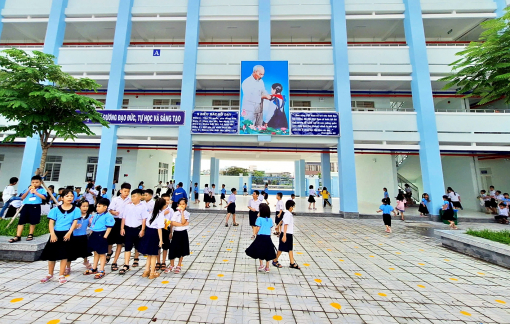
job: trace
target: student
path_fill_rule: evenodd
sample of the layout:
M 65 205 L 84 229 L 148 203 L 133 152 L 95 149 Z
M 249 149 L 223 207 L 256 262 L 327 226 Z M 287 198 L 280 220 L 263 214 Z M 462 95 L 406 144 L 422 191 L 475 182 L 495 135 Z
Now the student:
M 183 187 L 183 183 L 181 182 L 179 182 L 176 189 L 173 191 L 172 200 L 172 208 L 175 212 L 176 210 L 178 205 L 178 201 L 180 201 L 183 197 L 187 202 L 188 197 L 186 191 Z
M 75 188 L 76 194 L 76 198 L 75 202 L 78 202 L 84 200 L 83 194 L 81 192 L 81 187 L 77 187 Z
M 20 242 L 23 229 L 25 224 L 30 223 L 29 234 L 26 240 L 28 241 L 32 241 L 36 225 L 40 223 L 41 213 L 41 204 L 45 201 L 47 192 L 41 185 L 42 181 L 41 176 L 37 175 L 31 178 L 31 184 L 27 189 L 23 191 L 21 198 L 23 201 L 23 206 L 21 210 L 17 228 L 17 236 L 9 240 L 9 243 Z
M 88 242 L 87 229 L 90 220 L 89 205 L 88 201 L 77 201 L 76 207 L 80 212 L 80 217 L 77 221 L 77 225 L 72 235 L 71 240 L 72 246 L 71 257 L 68 259 L 65 274 L 66 275 L 70 274 L 71 270 L 71 261 L 75 261 L 79 258 L 83 258 L 83 263 L 87 269 L 91 269 L 92 267 L 87 258 L 92 255 L 88 248 Z
M 193 190 L 194 194 L 194 204 L 196 204 L 200 203 L 199 196 L 199 192 L 198 183 L 195 183 L 194 186 Z
M 461 202 L 460 195 L 456 192 L 450 187 L 447 188 L 447 193 L 454 207 L 462 210 L 463 208 L 461 204 Z
M 188 234 L 190 213 L 186 211 L 187 199 L 181 198 L 178 202 L 178 206 L 176 211 L 171 218 L 170 236 L 171 242 L 169 251 L 170 267 L 165 270 L 165 274 L 172 271 L 176 274 L 180 274 L 182 267 L 183 256 L 190 255 L 189 246 L 189 241 Z M 177 266 L 174 266 L 176 257 L 179 259 Z
M 501 194 L 503 193 L 499 190 L 497 190 L 496 193 L 496 200 L 498 203 L 503 201 L 504 199 L 504 195 Z
M 508 193 L 504 193 L 503 196 L 502 202 L 503 201 L 508 207 L 510 204 L 510 197 Z
M 261 195 L 265 201 L 267 205 L 268 204 L 269 206 L 268 197 L 268 191 L 266 190 L 264 191 L 263 191 Z
M 396 198 L 397 201 L 396 208 L 400 214 L 401 218 L 402 221 L 406 220 L 404 219 L 405 205 L 407 201 L 402 192 L 399 192 L 399 193 Z
M 108 263 L 113 253 L 113 245 L 116 244 L 116 249 L 114 259 L 110 269 L 113 271 L 117 271 L 118 267 L 117 263 L 125 240 L 124 236 L 120 235 L 122 220 L 123 212 L 126 206 L 131 202 L 130 195 L 131 185 L 128 183 L 123 183 L 119 192 L 120 195 L 114 198 L 109 206 L 109 212 L 114 218 L 115 224 L 108 237 L 108 253 L 106 257 L 106 262 Z
M 135 248 L 134 260 L 132 266 L 137 268 L 139 264 L 139 251 L 138 251 L 140 240 L 145 235 L 146 225 L 146 220 L 150 218 L 150 215 L 147 210 L 147 206 L 141 203 L 142 195 L 143 191 L 139 189 L 136 189 L 131 192 L 131 203 L 126 205 L 122 214 L 121 228 L 120 233 L 125 238 L 124 249 L 124 263 L 123 267 L 119 272 L 120 275 L 125 274 L 130 268 L 129 264 L 131 255 L 131 249 Z
M 163 188 L 162 181 L 158 181 L 160 182 L 155 186 L 156 190 L 156 196 L 159 196 L 161 194 L 162 186 Z
M 247 186 L 246 183 L 244 183 L 243 188 L 243 196 L 247 196 L 248 194 L 247 190 Z
M 388 233 L 391 233 L 391 211 L 396 217 L 396 214 L 394 208 L 390 205 L 389 200 L 389 198 L 383 198 L 382 200 L 382 204 L 376 212 L 378 213 L 381 212 L 383 213 L 383 220 L 385 227 L 386 225 L 386 230 L 384 230 Z
M 406 200 L 404 204 L 406 205 L 404 206 L 411 206 L 413 205 L 412 196 L 412 189 L 409 184 L 405 184 L 405 200 Z
M 141 240 L 140 245 L 140 253 L 147 256 L 146 268 L 141 277 L 147 277 L 150 279 L 154 279 L 161 275 L 157 272 L 156 265 L 160 249 L 163 245 L 163 237 L 162 230 L 165 225 L 165 210 L 167 203 L 165 199 L 159 198 L 155 202 L 152 214 L 146 216 L 150 216 L 146 221 L 146 225 L 147 231 Z
M 276 257 L 273 261 L 272 265 L 278 268 L 282 268 L 282 267 L 278 260 L 282 252 L 288 252 L 290 261 L 290 268 L 297 269 L 299 270 L 300 268 L 294 259 L 293 252 L 293 215 L 292 213 L 295 207 L 295 202 L 289 199 L 286 203 L 286 207 L 287 211 L 285 211 L 282 222 L 283 226 L 283 231 L 280 235 L 279 240 L 279 245 Z
M 94 187 L 93 183 L 89 183 L 86 188 L 85 191 L 85 196 L 84 194 L 85 199 L 89 202 L 90 213 L 91 213 L 95 212 L 95 208 L 96 198 L 98 194 L 98 191 L 95 190 Z
M 225 200 L 226 196 L 226 193 L 225 184 L 222 184 L 220 200 L 220 205 L 222 205 L 224 200 L 227 204 L 229 203 Z
M 261 202 L 259 198 L 259 192 L 258 190 L 254 190 L 252 196 L 248 204 L 249 214 L 249 223 L 252 228 L 253 234 L 251 238 L 255 240 L 256 231 L 255 227 L 256 227 L 255 223 L 258 216 L 259 210 L 259 206 Z
M 17 192 L 14 187 L 18 182 L 18 178 L 16 177 L 11 177 L 9 181 L 9 185 L 5 187 L 4 191 L 2 193 L 2 199 L 4 203 L 4 205 L 0 211 L 0 217 L 3 217 L 4 213 L 8 208 L 10 204 L 13 200 L 21 200 L 19 199 L 21 198 L 17 197 Z
M 507 206 L 504 202 L 500 202 L 498 206 L 499 206 L 498 211 L 498 215 L 494 217 L 497 223 L 506 224 L 510 223 L 508 221 L 509 212 L 508 205 Z
M 389 203 L 391 203 L 391 202 L 387 188 L 383 188 L 383 198 L 387 198 Z
M 259 203 L 263 203 L 264 202 L 264 198 L 265 192 L 263 191 L 261 191 L 258 197 L 258 200 L 261 202 Z
M 259 272 L 266 271 L 264 272 L 269 273 L 269 267 L 270 261 L 276 259 L 275 247 L 271 239 L 271 229 L 274 225 L 274 224 L 270 216 L 270 209 L 268 205 L 264 203 L 259 205 L 260 213 L 260 217 L 257 218 L 256 223 L 256 228 L 255 232 L 257 235 L 255 239 L 249 247 L 245 250 L 245 254 L 254 259 L 259 259 L 260 265 L 258 269 Z M 263 260 L 266 260 L 266 266 L 263 265 Z
M 428 207 L 428 203 L 430 202 L 429 196 L 427 193 L 423 193 L 422 195 L 422 199 L 419 206 L 418 211 L 420 212 L 420 216 L 427 216 L 429 213 Z
M 309 205 L 308 209 L 310 210 L 312 209 L 311 207 L 313 203 L 313 210 L 316 210 L 315 205 L 316 201 L 315 200 L 315 196 L 317 195 L 315 189 L 314 191 L 313 185 L 310 185 L 309 188 L 309 197 L 308 199 Z
M 51 197 L 52 195 L 56 200 L 57 198 L 57 196 L 55 192 L 54 191 L 54 185 L 51 185 L 47 187 L 47 197 L 45 201 L 44 200 L 44 204 L 49 204 L 50 209 L 54 208 L 55 207 L 55 203 Z
M 60 205 L 61 205 L 63 201 L 62 193 L 64 189 L 65 188 L 58 188 L 57 201 L 59 206 Z
M 170 194 L 171 196 L 176 188 L 175 187 L 175 180 L 170 180 L 168 187 L 168 188 L 170 192 Z
M 236 197 L 236 188 L 232 188 L 231 190 L 231 194 L 228 199 L 226 209 L 227 207 L 227 213 L 225 227 L 228 227 L 228 221 L 230 217 L 231 213 L 232 215 L 232 225 L 235 226 L 239 226 L 239 225 L 236 221 L 236 203 L 235 205 Z
M 447 195 L 443 195 L 443 203 L 442 210 L 444 211 L 442 219 L 450 222 L 450 225 L 449 225 L 451 229 L 458 229 L 455 224 L 454 211 L 454 207 L 450 199 Z
M 213 207 L 218 207 L 214 204 L 216 203 L 215 194 L 215 184 L 213 184 L 212 183 L 211 188 L 209 192 L 210 198 L 210 202 L 214 203 L 213 204 Z
M 275 222 L 275 230 L 274 235 L 279 235 L 280 233 L 280 229 L 281 223 L 283 216 L 284 210 L 283 212 L 284 207 L 283 200 L 282 202 L 283 194 L 284 193 L 278 192 L 276 195 L 277 202 L 275 206 L 276 207 Z
M 203 192 L 203 196 L 204 198 L 203 200 L 205 204 L 205 208 L 210 208 L 210 194 L 208 184 L 205 184 Z
M 489 194 L 490 198 L 490 206 L 492 213 L 497 214 L 498 214 L 497 207 L 498 207 L 497 200 L 497 194 L 495 189 L 494 186 L 490 186 Z
M 112 197 L 114 197 L 116 189 L 116 186 L 118 182 L 119 181 L 115 179 L 113 180 L 112 189 Z
M 154 210 L 155 202 L 153 196 L 154 193 L 152 189 L 148 189 L 144 191 L 143 200 L 145 202 L 149 215 L 152 214 L 153 208 Z
M 112 214 L 107 212 L 110 202 L 107 198 L 103 198 L 98 201 L 96 210 L 97 214 L 92 219 L 90 223 L 90 228 L 92 232 L 89 237 L 88 244 L 89 250 L 94 253 L 94 259 L 92 269 L 88 269 L 83 273 L 86 275 L 95 274 L 94 279 L 102 279 L 105 275 L 104 269 L 106 262 L 106 254 L 108 250 L 108 237 L 115 224 L 115 220 Z M 98 264 L 100 261 L 99 270 L 98 268 Z
M 331 203 L 329 201 L 330 194 L 327 189 L 327 187 L 323 187 L 321 193 L 323 200 L 323 208 L 325 208 L 327 203 L 330 206 L 328 207 L 332 207 Z
M 165 224 L 164 228 L 162 230 L 163 242 L 162 249 L 162 253 L 161 250 L 158 256 L 158 261 L 156 264 L 156 270 L 160 270 L 165 271 L 167 267 L 166 266 L 166 261 L 168 253 L 170 246 L 170 232 L 169 228 L 174 211 L 171 207 L 171 202 L 170 195 L 166 194 L 163 194 L 162 197 L 166 202 L 166 206 L 164 210 Z M 159 269 L 157 268 L 159 264 Z
M 478 197 L 480 200 L 480 205 L 486 208 L 486 214 L 491 214 L 492 211 L 491 206 L 491 201 L 490 203 L 491 197 L 486 194 L 486 190 L 481 190 L 480 192 L 480 196 Z
M 47 276 L 40 281 L 44 283 L 49 281 L 53 276 L 56 261 L 60 260 L 59 282 L 62 284 L 67 282 L 65 275 L 66 269 L 67 261 L 72 255 L 72 249 L 71 236 L 77 225 L 77 221 L 81 216 L 80 210 L 73 205 L 74 195 L 71 190 L 65 189 L 63 193 L 64 203 L 60 206 L 51 210 L 48 214 L 50 237 L 41 255 L 40 260 L 48 261 L 48 267 L 49 271 Z
M 141 181 L 138 186 L 139 191 L 140 190 L 144 190 L 145 188 L 144 183 L 145 182 Z

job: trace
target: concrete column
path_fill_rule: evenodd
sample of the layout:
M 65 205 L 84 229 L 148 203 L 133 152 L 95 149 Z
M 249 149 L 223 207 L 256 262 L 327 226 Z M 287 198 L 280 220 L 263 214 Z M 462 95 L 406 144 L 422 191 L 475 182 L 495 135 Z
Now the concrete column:
M 243 194 L 244 178 L 243 173 L 240 173 L 239 176 L 239 185 L 237 189 L 238 190 L 238 194 Z M 228 193 L 228 188 L 227 191 Z
M 331 168 L 330 153 L 321 153 L 321 174 L 322 184 L 325 188 L 326 186 L 331 193 L 332 188 L 331 185 Z
M 297 161 L 295 161 L 294 183 L 294 193 L 296 196 L 300 196 L 301 181 L 300 168 L 300 163 L 298 159 Z
M 498 18 L 504 15 L 505 11 L 504 10 L 507 6 L 506 0 L 494 0 L 495 4 L 496 2 L 497 8 L 496 13 Z
M 212 184 L 214 184 L 218 187 L 215 188 L 218 189 L 219 173 L 219 159 L 212 157 L 211 156 L 210 163 L 210 188 Z
M 421 6 L 420 1 L 408 0 L 404 0 L 405 10 L 404 26 L 406 38 L 409 48 L 410 59 L 412 67 L 412 79 L 411 84 L 413 99 L 413 104 L 417 114 L 417 119 L 418 129 L 420 136 L 420 160 L 424 191 L 429 194 L 431 201 L 431 205 L 429 209 L 431 215 L 438 215 L 442 202 L 442 196 L 444 193 L 444 186 L 443 175 L 437 130 L 436 119 L 427 53 L 423 24 Z
M 305 174 L 305 160 L 301 159 L 303 160 L 299 160 L 299 165 L 300 183 L 301 184 L 300 189 L 300 196 L 303 197 L 307 197 L 306 177 Z
M 200 22 L 199 23 L 200 0 L 188 0 L 185 39 L 183 70 L 181 94 L 181 109 L 186 112 L 185 124 L 179 127 L 178 141 L 176 163 L 175 174 L 175 178 L 177 182 L 189 183 L 191 171 L 192 138 L 191 133 L 191 118 L 195 103 L 196 81 L 196 72 L 197 56 Z
M 261 60 L 267 61 L 271 60 L 271 0 L 259 0 L 259 14 L 258 37 L 258 59 Z
M 247 181 L 247 185 L 248 195 L 251 195 L 252 189 L 252 174 L 249 174 L 248 177 Z
M 346 218 L 359 218 L 358 207 L 357 190 L 355 164 L 353 130 L 351 104 L 351 94 L 349 74 L 347 37 L 346 23 L 345 0 L 331 0 L 331 7 L 332 13 L 331 26 L 334 66 L 334 101 L 336 110 L 339 114 L 341 135 L 338 139 L 339 187 L 340 203 L 340 212 Z
M 198 188 L 201 188 L 200 178 L 201 160 L 201 152 L 203 151 L 198 150 L 194 150 L 193 153 L 193 175 L 192 177 L 193 187 L 196 182 L 198 184 Z M 176 171 L 177 169 L 177 163 L 176 165 Z
M 124 94 L 125 82 L 125 66 L 127 55 L 127 50 L 130 42 L 132 25 L 131 20 L 132 16 L 131 12 L 134 0 L 120 0 L 115 31 L 114 40 L 106 100 L 105 109 L 112 110 L 121 109 Z M 112 187 L 117 151 L 117 132 L 118 126 L 110 125 L 109 128 L 102 127 L 101 140 L 98 163 L 99 166 L 96 177 L 96 185 L 100 185 L 103 187 Z M 111 191 L 106 196 L 110 197 Z
M 56 56 L 55 63 L 58 62 L 59 49 L 62 46 L 65 32 L 65 11 L 68 1 L 66 0 L 53 0 L 47 27 L 43 52 Z M 19 179 L 20 188 L 25 188 L 30 182 L 31 177 L 35 174 L 36 169 L 39 167 L 42 154 L 42 149 L 40 145 L 40 139 L 38 135 L 35 135 L 27 138 L 26 141 Z M 5 4 L 5 0 L 0 0 L 0 10 L 4 8 Z M 3 28 L 3 22 L 0 25 L 0 33 Z

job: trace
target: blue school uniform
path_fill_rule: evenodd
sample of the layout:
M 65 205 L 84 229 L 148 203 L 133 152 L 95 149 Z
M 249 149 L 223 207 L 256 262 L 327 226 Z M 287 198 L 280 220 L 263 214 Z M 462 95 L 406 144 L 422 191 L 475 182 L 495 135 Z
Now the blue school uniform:
M 382 211 L 383 214 L 389 214 L 395 209 L 390 205 L 384 205 L 384 204 L 379 207 Z
M 89 217 L 84 218 L 80 216 L 79 220 L 78 218 L 77 226 L 72 235 L 71 240 L 73 247 L 71 255 L 73 256 L 68 260 L 73 261 L 79 258 L 83 258 L 84 259 L 92 255 L 91 254 L 88 248 L 88 242 L 87 229 L 89 222 Z
M 24 206 L 21 210 L 20 217 L 17 225 L 22 225 L 27 224 L 36 225 L 40 223 L 41 213 L 41 204 L 43 203 L 43 199 L 38 196 L 34 193 L 29 192 L 23 201 Z M 46 197 L 47 191 L 42 187 L 36 188 L 36 192 Z M 26 193 L 30 189 L 27 189 L 22 192 L 22 195 Z
M 384 193 L 384 198 L 389 198 L 389 194 L 386 190 Z
M 68 231 L 71 227 L 73 222 L 81 217 L 81 210 L 73 206 L 70 210 L 65 211 L 61 205 L 56 208 L 51 209 L 47 217 L 47 218 L 51 219 L 55 221 L 54 230 L 57 231 Z
M 88 243 L 89 251 L 93 251 L 99 254 L 106 254 L 108 249 L 108 241 L 104 238 L 107 228 L 112 228 L 115 224 L 115 220 L 112 214 L 105 212 L 106 213 L 98 214 L 92 218 L 90 229 L 93 231 L 90 236 Z
M 41 255 L 40 260 L 50 261 L 67 260 L 72 258 L 72 254 L 73 246 L 70 240 L 65 241 L 64 238 L 71 228 L 74 221 L 81 217 L 81 212 L 74 206 L 68 210 L 64 210 L 61 205 L 56 208 L 51 209 L 47 217 L 50 219 L 55 221 L 54 228 L 54 232 L 57 238 L 57 241 L 51 243 L 51 235 Z
M 252 243 L 245 251 L 246 255 L 250 256 L 251 258 L 269 261 L 276 258 L 276 249 L 271 239 L 271 229 L 273 226 L 273 220 L 269 218 L 258 217 L 254 225 L 260 227 L 258 234 L 255 239 Z

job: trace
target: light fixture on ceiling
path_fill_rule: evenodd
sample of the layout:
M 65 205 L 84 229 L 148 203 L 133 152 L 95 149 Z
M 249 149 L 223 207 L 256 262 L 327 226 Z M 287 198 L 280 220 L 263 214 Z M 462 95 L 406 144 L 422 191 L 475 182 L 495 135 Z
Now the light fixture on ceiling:
M 447 33 L 448 35 L 452 33 L 453 31 L 453 29 L 450 29 Z

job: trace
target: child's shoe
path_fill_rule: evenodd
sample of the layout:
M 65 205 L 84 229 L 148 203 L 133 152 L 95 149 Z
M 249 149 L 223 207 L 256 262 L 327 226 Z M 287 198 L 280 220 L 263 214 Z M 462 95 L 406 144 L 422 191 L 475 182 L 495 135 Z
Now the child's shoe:
M 270 271 L 269 267 L 265 267 L 264 271 L 267 273 L 271 272 Z
M 47 275 L 45 278 L 41 279 L 41 283 L 45 283 L 49 281 L 53 278 L 53 275 Z
M 181 271 L 181 267 L 179 266 L 175 266 L 173 270 L 173 271 L 175 274 L 179 274 Z
M 67 283 L 67 278 L 66 280 L 65 275 L 61 275 L 63 276 L 59 276 L 59 283 L 62 284 Z
M 150 271 L 145 271 L 142 273 L 142 277 L 147 278 L 145 277 L 149 277 Z
M 71 269 L 70 267 L 66 267 L 64 272 L 64 276 L 66 276 L 70 275 Z
M 259 272 L 263 272 L 265 268 L 265 266 L 261 265 L 258 269 Z
M 160 276 L 160 274 L 158 272 L 154 272 L 150 274 L 149 279 L 154 279 Z
M 174 267 L 170 266 L 169 265 L 166 269 L 165 271 L 164 269 L 164 273 L 167 274 L 171 272 L 172 272 Z

